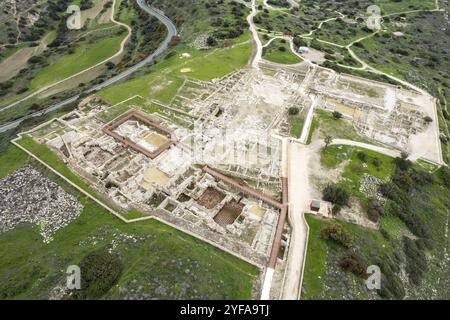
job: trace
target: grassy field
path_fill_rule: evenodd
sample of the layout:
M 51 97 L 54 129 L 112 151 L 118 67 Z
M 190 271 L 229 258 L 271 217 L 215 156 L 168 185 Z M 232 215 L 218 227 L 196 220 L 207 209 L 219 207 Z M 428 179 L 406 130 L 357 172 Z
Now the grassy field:
M 339 298 L 339 299 L 376 297 L 366 290 L 359 279 L 343 271 L 339 264 L 340 259 L 347 254 L 346 249 L 320 237 L 320 233 L 323 228 L 333 223 L 339 224 L 353 239 L 352 250 L 362 256 L 367 264 L 376 264 L 381 266 L 387 288 L 383 297 L 402 297 L 403 288 L 407 291 L 406 298 L 435 299 L 448 298 L 449 293 L 445 280 L 449 275 L 446 256 L 449 252 L 448 225 L 448 189 L 435 167 L 416 161 L 411 170 L 431 173 L 433 179 L 430 184 L 424 186 L 414 181 L 414 188 L 406 195 L 409 209 L 416 217 L 416 221 L 421 220 L 424 226 L 428 230 L 431 247 L 419 249 L 427 254 L 427 268 L 419 285 L 406 281 L 399 282 L 398 274 L 405 264 L 404 237 L 415 239 L 417 236 L 392 208 L 392 201 L 388 200 L 380 220 L 380 231 L 367 229 L 343 222 L 319 219 L 307 215 L 307 220 L 310 227 L 310 234 L 304 284 L 302 297 L 306 299 L 319 298 Z M 347 146 L 333 146 L 322 149 L 320 161 L 323 167 L 332 169 L 346 161 L 338 184 L 349 191 L 350 195 L 359 199 L 364 211 L 367 206 L 367 195 L 359 191 L 360 181 L 365 173 L 387 182 L 396 172 L 396 166 L 392 158 L 368 150 Z M 367 157 L 363 162 L 357 154 L 363 151 Z M 375 157 L 380 161 L 378 167 L 374 163 Z
M 10 144 L 7 148 L 5 153 L 0 154 L 1 171 L 0 172 L 0 179 L 3 178 L 10 173 L 18 169 L 27 163 L 29 159 L 27 155 L 18 148 Z
M 429 10 L 435 8 L 435 0 L 426 0 L 422 1 L 418 0 L 400 1 L 382 0 L 375 0 L 376 3 L 381 9 L 382 14 L 388 14 L 401 12 L 405 11 L 416 10 Z
M 54 288 L 65 285 L 66 277 L 65 269 L 70 265 L 79 263 L 87 254 L 96 250 L 112 248 L 119 255 L 124 267 L 122 274 L 117 283 L 101 299 L 125 299 L 124 288 L 130 292 L 142 286 L 139 292 L 147 294 L 152 298 L 165 299 L 250 299 L 253 281 L 259 272 L 257 268 L 205 243 L 154 220 L 131 224 L 125 224 L 89 199 L 75 190 L 68 184 L 29 157 L 12 144 L 0 158 L 2 169 L 0 178 L 26 164 L 30 163 L 69 192 L 77 196 L 84 206 L 81 215 L 66 227 L 56 233 L 52 242 L 48 244 L 43 243 L 37 225 L 22 224 L 10 231 L 0 234 L 0 298 L 5 299 L 49 299 Z M 68 175 L 68 169 L 63 167 L 45 147 L 33 144 L 31 140 L 26 139 L 21 142 L 47 161 L 52 163 L 59 171 Z M 137 211 L 129 214 L 136 215 Z
M 110 248 L 114 240 L 117 245 L 114 251 L 118 253 L 124 265 L 124 270 L 118 281 L 103 298 L 108 299 L 124 299 L 118 288 L 137 289 L 137 286 L 143 286 L 142 292 L 149 293 L 152 298 L 165 299 L 187 299 L 191 298 L 218 299 L 251 299 L 252 280 L 259 273 L 256 268 L 215 248 L 156 221 L 149 221 L 128 225 L 123 223 L 86 199 L 81 199 L 84 205 L 84 209 L 81 215 L 67 227 L 57 232 L 52 243 L 48 244 L 43 243 L 36 226 L 23 225 L 0 235 L 0 253 L 2 257 L 0 264 L 0 297 L 10 299 L 48 299 L 53 288 L 65 284 L 66 276 L 65 270 L 69 265 L 78 264 L 85 255 L 97 249 Z M 138 242 L 118 240 L 126 236 L 136 238 Z M 137 283 L 136 288 L 132 286 L 133 280 Z
M 310 137 L 311 139 L 315 137 L 322 139 L 329 135 L 333 138 L 347 139 L 361 142 L 374 143 L 370 139 L 363 136 L 359 135 L 354 127 L 350 121 L 345 119 L 334 119 L 331 113 L 319 109 L 315 111 L 312 125 L 310 129 Z
M 364 283 L 363 279 L 342 270 L 339 265 L 340 258 L 348 254 L 355 249 L 367 263 L 374 263 L 376 258 L 393 259 L 389 256 L 393 254 L 393 246 L 387 241 L 383 237 L 379 232 L 359 227 L 349 223 L 321 219 L 311 215 L 306 215 L 306 219 L 310 229 L 308 248 L 301 299 L 362 299 L 375 298 L 376 294 L 368 290 Z M 321 236 L 321 230 L 330 225 L 338 225 L 352 238 L 352 248 L 347 249 L 329 240 L 324 240 Z
M 277 63 L 284 64 L 294 64 L 299 63 L 302 61 L 300 58 L 293 54 L 288 43 L 285 40 L 284 42 L 280 39 L 275 39 L 269 46 L 264 49 L 263 54 L 263 58 L 270 61 Z
M 31 92 L 44 86 L 58 81 L 68 77 L 94 65 L 102 61 L 115 54 L 120 48 L 120 44 L 123 39 L 123 36 L 114 36 L 116 37 L 107 38 L 91 44 L 85 44 L 76 49 L 74 53 L 62 57 L 55 62 L 48 66 L 43 68 L 39 71 L 31 82 L 30 87 Z
M 296 138 L 300 138 L 304 124 L 304 118 L 300 116 L 290 116 L 288 120 L 291 128 L 290 132 L 291 136 L 295 137 Z
M 394 172 L 393 158 L 370 150 L 348 146 L 336 145 L 332 145 L 321 150 L 321 164 L 327 168 L 334 168 L 344 161 L 350 161 L 343 170 L 342 177 L 345 185 L 355 194 L 362 196 L 359 191 L 360 181 L 363 175 L 368 174 L 382 180 L 384 180 Z M 361 151 L 366 155 L 366 159 L 363 161 L 357 156 Z M 374 159 L 378 159 L 381 165 L 377 166 L 374 163 Z
M 249 38 L 249 34 L 247 33 L 234 41 L 237 44 L 231 47 L 214 49 L 206 51 L 200 51 L 187 47 L 181 47 L 169 58 L 158 63 L 151 68 L 149 74 L 106 88 L 97 93 L 97 95 L 108 102 L 113 104 L 118 103 L 137 94 L 145 98 L 151 98 L 167 104 L 169 103 L 183 83 L 183 77 L 187 76 L 201 80 L 206 81 L 222 77 L 229 73 L 244 67 L 248 62 L 252 51 L 251 43 L 247 42 Z M 185 59 L 180 57 L 181 53 L 189 53 L 192 57 Z M 181 72 L 186 70 L 190 72 Z

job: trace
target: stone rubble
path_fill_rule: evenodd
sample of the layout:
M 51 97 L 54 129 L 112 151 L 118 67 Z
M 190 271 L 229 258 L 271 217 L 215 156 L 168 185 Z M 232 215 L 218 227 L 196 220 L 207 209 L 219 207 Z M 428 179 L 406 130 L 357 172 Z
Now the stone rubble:
M 374 198 L 378 200 L 382 203 L 386 202 L 385 201 L 385 200 L 379 191 L 379 186 L 383 183 L 382 180 L 368 174 L 364 173 L 362 178 L 360 182 L 360 189 L 359 187 L 360 192 L 364 193 L 369 198 Z
M 56 231 L 67 226 L 73 220 L 78 217 L 81 212 L 83 207 L 76 197 L 68 193 L 57 184 L 44 176 L 28 164 L 0 180 L 0 233 L 5 232 L 14 228 L 21 223 L 30 223 L 38 225 L 40 234 L 41 234 L 45 243 L 51 242 Z

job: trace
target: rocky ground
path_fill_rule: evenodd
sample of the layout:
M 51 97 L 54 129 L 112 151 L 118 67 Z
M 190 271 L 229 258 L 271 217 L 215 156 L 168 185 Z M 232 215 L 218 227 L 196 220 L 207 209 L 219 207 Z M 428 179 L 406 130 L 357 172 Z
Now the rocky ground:
M 12 229 L 20 223 L 28 223 L 37 224 L 41 235 L 46 243 L 50 242 L 54 233 L 58 230 L 65 227 L 81 213 L 83 207 L 76 197 L 68 193 L 55 183 L 48 179 L 32 167 L 27 165 L 0 180 L 0 232 L 5 232 Z

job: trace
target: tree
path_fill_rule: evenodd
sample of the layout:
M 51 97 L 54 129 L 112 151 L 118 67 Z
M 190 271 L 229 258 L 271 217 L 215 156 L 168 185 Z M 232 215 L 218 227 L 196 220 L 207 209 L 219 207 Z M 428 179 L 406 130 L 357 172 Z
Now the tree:
M 339 205 L 342 206 L 347 205 L 349 199 L 349 195 L 348 191 L 337 185 L 331 184 L 327 186 L 326 186 L 323 191 L 323 199 Z
M 374 166 L 378 168 L 378 166 L 379 168 L 381 164 L 381 160 L 379 158 L 375 157 L 372 162 Z
M 327 147 L 331 144 L 333 140 L 332 136 L 328 135 L 324 138 L 325 146 L 326 147 Z
M 106 63 L 107 68 L 110 70 L 114 69 L 116 66 L 113 62 L 109 61 Z
M 425 116 L 424 119 L 424 120 L 426 123 L 430 123 L 434 120 L 429 116 Z
M 348 272 L 350 272 L 360 277 L 365 278 L 366 276 L 367 264 L 361 256 L 355 253 L 352 253 L 342 258 L 339 264 L 342 269 Z
M 365 152 L 361 151 L 359 151 L 357 155 L 360 160 L 364 162 L 366 161 L 366 157 L 367 157 Z
M 399 169 L 403 171 L 408 170 L 412 164 L 410 160 L 407 159 L 409 155 L 408 154 L 408 153 L 402 151 L 401 153 L 401 157 L 396 157 L 394 160 L 394 162 Z
M 112 287 L 116 284 L 123 270 L 123 264 L 118 254 L 114 253 L 110 253 L 106 248 L 88 253 L 81 261 L 79 265 L 81 272 L 81 290 L 73 291 L 73 297 L 77 299 L 96 299 L 102 297 Z
M 342 113 L 338 112 L 339 111 L 334 111 L 332 114 L 334 119 L 337 120 L 342 118 L 343 117 Z
M 218 45 L 217 44 L 217 40 L 211 36 L 209 36 L 206 41 L 207 45 L 211 47 L 214 46 Z
M 298 114 L 299 112 L 299 108 L 295 107 L 290 107 L 288 110 L 289 115 L 293 116 Z
M 369 220 L 370 220 L 376 223 L 379 220 L 380 216 L 384 214 L 384 208 L 382 204 L 376 199 L 374 198 L 370 198 L 368 201 L 368 209 L 367 211 Z

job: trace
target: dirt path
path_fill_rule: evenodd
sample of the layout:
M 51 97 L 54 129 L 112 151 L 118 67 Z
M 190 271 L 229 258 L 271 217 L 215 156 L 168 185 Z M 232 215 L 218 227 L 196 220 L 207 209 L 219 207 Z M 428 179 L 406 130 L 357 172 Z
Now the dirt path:
M 361 148 L 366 149 L 395 158 L 400 156 L 400 151 L 383 147 L 377 146 L 371 144 L 354 141 L 345 139 L 334 139 L 331 143 L 330 145 L 344 145 L 353 146 Z
M 299 299 L 300 291 L 302 284 L 304 265 L 305 261 L 309 229 L 304 217 L 304 213 L 308 210 L 311 197 L 311 191 L 309 185 L 309 178 L 308 165 L 310 154 L 308 147 L 296 142 L 290 142 L 288 147 L 289 205 L 289 210 L 288 219 L 292 229 L 286 268 L 284 286 L 282 290 L 282 299 L 287 300 L 295 300 Z
M 258 12 L 256 6 L 256 0 L 252 0 L 251 6 L 252 10 L 250 14 L 247 18 L 247 20 L 256 48 L 256 50 L 252 58 L 251 65 L 254 68 L 259 68 L 258 65 L 262 58 L 262 54 L 263 48 L 261 41 L 259 38 L 258 32 L 253 20 L 257 13 Z

